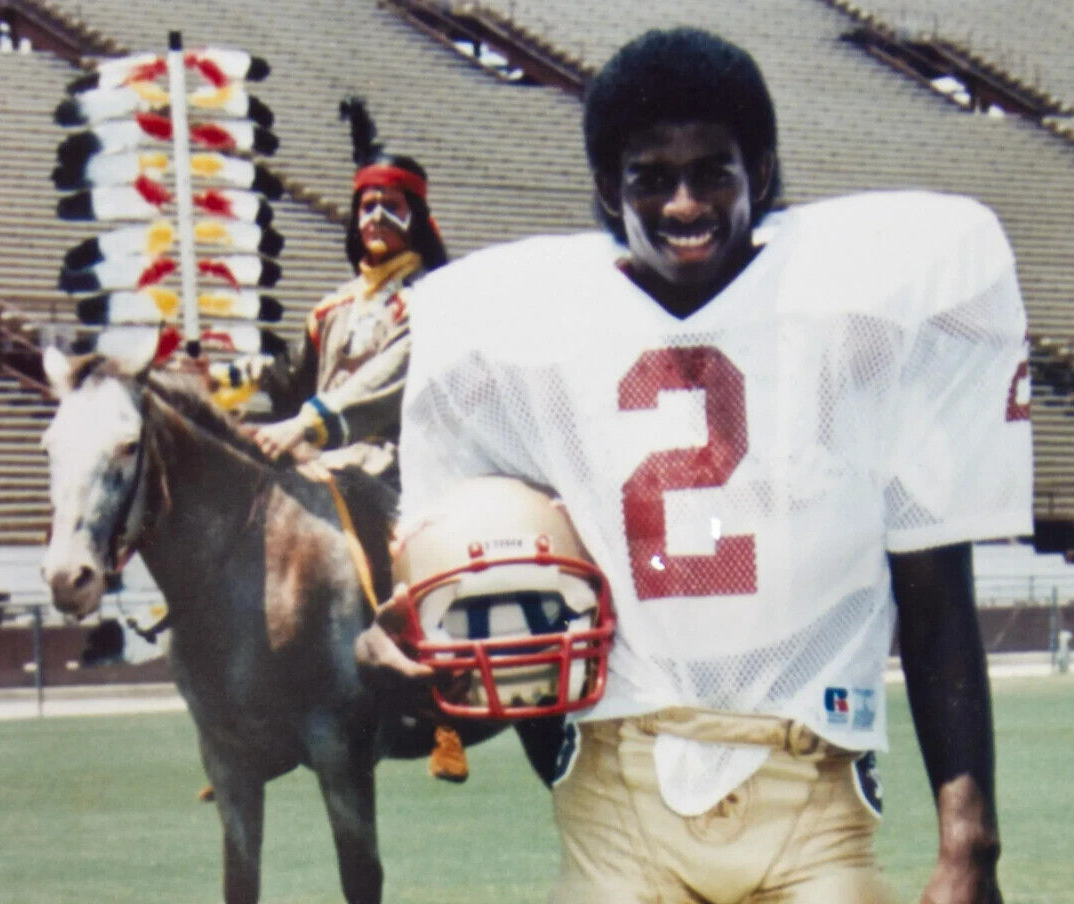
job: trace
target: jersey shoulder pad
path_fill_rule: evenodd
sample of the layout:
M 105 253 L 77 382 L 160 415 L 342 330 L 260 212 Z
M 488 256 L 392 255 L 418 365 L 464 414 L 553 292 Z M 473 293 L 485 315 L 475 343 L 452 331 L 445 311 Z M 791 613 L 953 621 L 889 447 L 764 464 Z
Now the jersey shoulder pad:
M 821 201 L 791 209 L 777 219 L 771 246 L 784 248 L 785 262 L 782 273 L 786 306 L 848 312 L 857 311 L 906 322 L 916 321 L 977 296 L 1013 273 L 1013 254 L 994 212 L 972 198 L 920 191 L 868 192 Z

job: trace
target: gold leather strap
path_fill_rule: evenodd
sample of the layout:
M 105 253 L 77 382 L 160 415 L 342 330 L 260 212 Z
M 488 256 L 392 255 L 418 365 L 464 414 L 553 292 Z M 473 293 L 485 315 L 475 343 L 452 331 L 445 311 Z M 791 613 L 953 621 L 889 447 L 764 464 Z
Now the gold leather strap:
M 335 504 L 349 552 L 367 601 L 374 614 L 379 613 L 380 605 L 375 593 L 370 562 L 368 557 L 356 533 L 353 521 L 348 510 L 344 499 L 333 474 L 329 470 L 323 481 L 328 486 Z

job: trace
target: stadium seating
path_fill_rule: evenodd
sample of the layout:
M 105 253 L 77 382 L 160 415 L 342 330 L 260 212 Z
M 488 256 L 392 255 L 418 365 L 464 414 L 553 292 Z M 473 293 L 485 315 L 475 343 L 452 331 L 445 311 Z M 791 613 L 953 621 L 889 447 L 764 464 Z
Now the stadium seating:
M 840 0 L 778 0 L 760 5 L 721 0 L 681 0 L 659 4 L 604 0 L 598 7 L 569 0 L 482 0 L 436 5 L 508 23 L 515 36 L 582 71 L 598 66 L 620 43 L 647 27 L 689 23 L 710 27 L 752 49 L 766 73 L 778 106 L 787 201 L 800 202 L 849 191 L 918 187 L 973 195 L 997 211 L 1015 247 L 1033 335 L 1039 341 L 1034 364 L 1048 362 L 1056 344 L 1074 343 L 1074 263 L 1068 224 L 1074 221 L 1074 181 L 1070 143 L 1028 121 L 968 114 L 840 38 L 864 17 L 937 35 L 985 57 L 990 65 L 1074 104 L 1074 76 L 1066 62 L 1074 25 L 1045 0 L 983 0 L 970 8 L 953 0 L 845 3 Z M 352 91 L 368 98 L 388 148 L 418 157 L 430 172 L 430 202 L 453 257 L 497 241 L 540 231 L 571 231 L 591 225 L 590 188 L 579 136 L 579 103 L 558 89 L 504 84 L 414 28 L 376 0 L 241 0 L 209 7 L 195 0 L 171 0 L 164 18 L 159 5 L 116 0 L 56 0 L 44 6 L 52 16 L 112 41 L 118 51 L 162 49 L 168 28 L 182 26 L 187 47 L 207 43 L 241 47 L 266 58 L 274 69 L 267 81 L 250 87 L 275 111 L 281 148 L 270 164 L 290 190 L 276 206 L 278 225 L 287 240 L 278 295 L 288 311 L 280 331 L 294 338 L 310 305 L 347 275 L 340 222 L 348 206 L 351 164 L 348 131 L 337 119 L 338 101 Z M 49 173 L 61 131 L 49 118 L 74 70 L 46 53 L 0 55 L 0 76 L 8 88 L 0 100 L 1 230 L 13 239 L 0 244 L 0 295 L 45 321 L 73 322 L 70 302 L 53 287 L 62 251 L 95 230 L 56 221 Z M 1038 484 L 1048 486 L 1038 513 L 1074 519 L 1074 468 L 1066 464 L 1074 437 L 1074 420 L 1035 400 Z M 1050 367 L 1034 366 L 1034 376 L 1062 374 L 1062 355 Z

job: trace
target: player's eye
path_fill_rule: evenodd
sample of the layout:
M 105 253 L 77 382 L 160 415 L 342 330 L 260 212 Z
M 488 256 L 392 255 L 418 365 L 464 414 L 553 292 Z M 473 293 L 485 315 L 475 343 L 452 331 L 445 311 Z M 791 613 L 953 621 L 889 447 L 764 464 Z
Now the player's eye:
M 734 183 L 735 175 L 723 160 L 705 160 L 695 166 L 691 174 L 691 182 L 698 188 L 708 188 L 721 187 Z
M 638 192 L 645 193 L 659 192 L 673 189 L 677 181 L 676 173 L 668 167 L 653 165 L 642 165 L 626 169 L 625 179 L 627 186 Z

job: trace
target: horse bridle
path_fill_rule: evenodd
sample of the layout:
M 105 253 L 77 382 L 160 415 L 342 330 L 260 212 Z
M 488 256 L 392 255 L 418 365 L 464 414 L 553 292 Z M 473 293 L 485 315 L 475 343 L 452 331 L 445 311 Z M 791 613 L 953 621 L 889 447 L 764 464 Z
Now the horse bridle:
M 116 516 L 114 528 L 107 545 L 104 565 L 108 574 L 117 576 L 122 573 L 145 529 L 144 524 L 140 527 L 137 538 L 132 541 L 124 543 L 128 535 L 128 520 L 141 487 L 142 477 L 145 467 L 147 431 L 148 388 L 142 387 L 139 411 L 142 423 L 138 441 L 134 473 L 129 490 L 122 502 Z

